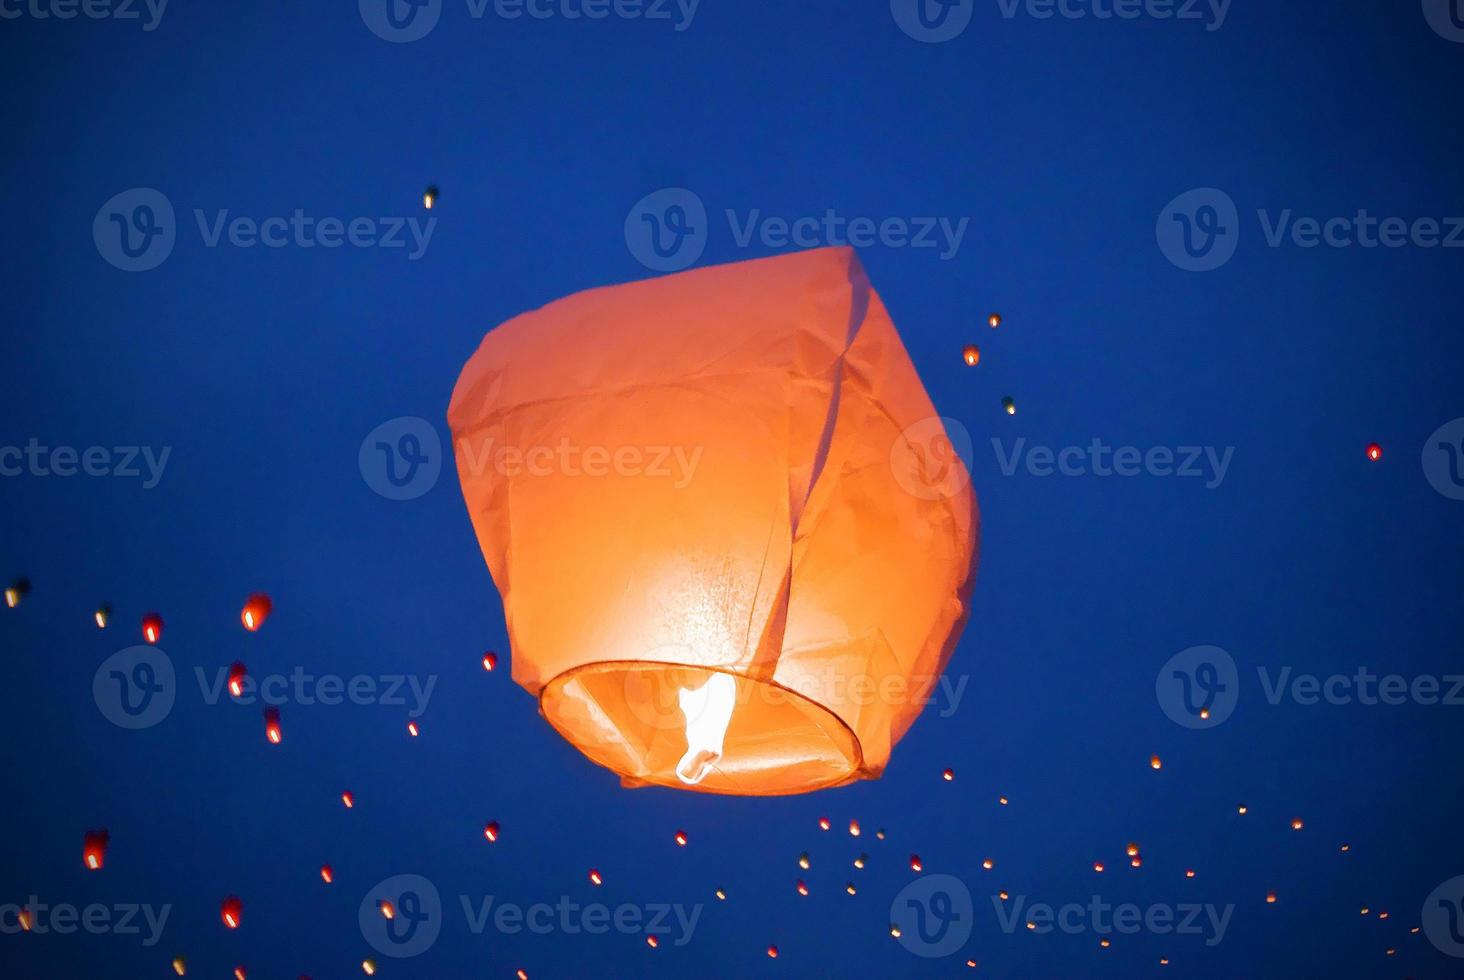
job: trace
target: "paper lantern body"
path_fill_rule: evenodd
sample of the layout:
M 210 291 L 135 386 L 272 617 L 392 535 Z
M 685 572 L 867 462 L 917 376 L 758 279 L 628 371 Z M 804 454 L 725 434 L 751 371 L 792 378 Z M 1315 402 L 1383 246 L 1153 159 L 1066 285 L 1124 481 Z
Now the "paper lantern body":
M 965 620 L 977 549 L 978 518 L 970 482 L 885 310 L 851 249 L 833 248 L 710 268 L 577 294 L 511 320 L 488 334 L 457 382 L 448 414 L 460 480 L 477 538 L 504 602 L 515 681 L 537 696 L 545 719 L 589 758 L 621 775 L 625 785 L 659 785 L 748 796 L 799 793 L 878 776 L 938 680 Z

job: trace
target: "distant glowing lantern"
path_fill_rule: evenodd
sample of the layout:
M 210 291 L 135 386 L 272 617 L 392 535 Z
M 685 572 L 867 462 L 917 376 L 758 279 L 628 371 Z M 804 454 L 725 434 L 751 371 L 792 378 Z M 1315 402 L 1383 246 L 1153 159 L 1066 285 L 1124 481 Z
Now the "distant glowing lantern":
M 272 744 L 279 744 L 282 740 L 282 732 L 279 709 L 274 707 L 264 709 L 265 728 L 268 741 Z
M 409 721 L 407 728 L 410 736 L 415 737 L 419 736 L 419 729 L 417 723 L 414 721 Z
M 1133 857 L 1139 855 L 1140 851 L 1138 844 L 1132 842 L 1127 845 L 1126 852 L 1128 856 Z
M 991 328 L 998 328 L 1002 322 L 1001 314 L 993 312 L 988 317 L 987 322 Z
M 17 914 L 18 920 L 22 930 L 26 932 L 30 932 L 32 927 L 32 915 L 29 907 L 21 907 Z
M 861 854 L 854 859 L 853 864 L 856 869 L 864 869 L 868 860 L 867 854 Z
M 1100 947 L 1105 949 L 1111 947 L 1111 941 L 1105 938 L 1100 940 Z
M 221 918 L 226 927 L 233 929 L 238 928 L 242 919 L 242 901 L 234 896 L 229 896 L 221 903 Z
M 1298 831 L 1302 830 L 1304 825 L 1302 819 L 1298 818 L 1294 818 L 1291 822 L 1291 830 Z
M 342 802 L 345 808 L 354 808 L 354 799 L 353 794 L 349 791 L 343 791 L 341 795 Z
M 439 195 L 439 190 L 436 184 L 427 186 L 424 192 L 423 197 L 424 208 L 429 210 L 433 208 Z
M 807 870 L 810 866 L 810 857 L 806 851 L 799 856 L 798 863 L 801 869 Z
M 686 834 L 684 831 L 678 830 L 675 834 L 674 838 L 675 842 L 678 846 L 686 846 L 688 839 Z
M 976 345 L 966 345 L 963 351 L 963 359 L 967 366 L 976 366 L 980 360 L 980 348 Z
M 881 841 L 886 840 L 886 832 L 882 827 L 876 831 L 876 838 Z
M 320 875 L 323 881 L 328 884 L 333 882 L 333 868 L 328 864 L 324 864 L 320 869 Z
M 775 945 L 771 945 L 767 947 L 767 955 L 771 958 L 777 958 L 779 954 L 778 947 Z
M 942 774 L 942 778 L 946 781 L 953 781 L 954 777 L 954 771 L 950 768 L 946 768 Z
M 497 657 L 495 653 L 491 652 L 486 652 L 483 656 L 482 661 L 482 665 L 485 671 L 493 671 L 497 665 Z
M 828 831 L 831 827 L 831 823 L 827 817 L 819 818 L 818 825 L 821 831 Z
M 543 718 L 592 761 L 620 775 L 624 784 L 754 796 L 802 793 L 878 777 L 933 690 L 964 626 L 977 552 L 977 511 L 969 477 L 880 300 L 851 249 L 826 247 L 584 292 L 518 317 L 490 332 L 460 374 L 448 413 L 465 502 L 510 623 L 514 679 L 537 698 Z M 564 444 L 592 447 L 579 459 L 550 468 L 534 463 Z M 670 477 L 638 447 L 680 447 Z M 525 466 L 483 465 L 506 454 L 531 462 Z M 607 461 L 594 453 L 618 446 Z
M 182 956 L 176 956 L 172 961 L 172 966 L 177 976 L 184 976 L 186 973 L 186 959 Z
M 987 870 L 991 870 L 994 866 L 994 861 L 988 858 L 983 861 L 982 865 L 983 869 Z
M 602 885 L 603 879 L 600 873 L 595 869 L 590 869 L 588 876 L 590 881 L 593 885 L 598 886 Z
M 1098 873 L 1104 872 L 1105 866 L 1103 862 L 1099 861 L 1093 863 L 1093 870 Z
M 857 894 L 857 891 L 855 883 L 851 881 L 846 884 L 846 893 L 852 896 Z
M 266 595 L 257 593 L 248 597 L 241 611 L 241 621 L 246 630 L 253 632 L 258 630 L 272 610 L 272 600 Z
M 850 820 L 848 831 L 850 835 L 856 837 L 860 836 L 861 832 L 860 826 L 857 820 Z
M 1151 768 L 1155 770 L 1160 770 L 1162 767 L 1162 760 L 1157 754 L 1151 756 L 1150 763 Z
M 1004 890 L 999 892 L 999 898 L 1003 901 L 1007 901 L 1010 897 L 1008 892 Z
M 1003 796 L 999 798 L 999 804 L 1004 806 L 1009 805 L 1009 801 L 1007 797 Z
M 377 904 L 380 912 L 385 919 L 390 920 L 394 919 L 395 915 L 395 908 L 391 901 L 384 899 L 379 899 Z
M 1366 449 L 1366 454 L 1369 460 L 1374 461 L 1380 461 L 1383 455 L 1383 450 L 1380 444 L 1376 443 L 1372 443 Z
M 1196 876 L 1196 872 L 1190 868 L 1185 871 L 1185 878 L 1191 879 Z
M 19 578 L 8 587 L 4 591 L 6 605 L 11 608 L 15 608 L 20 602 L 31 590 L 30 582 L 24 578 Z
M 528 975 L 526 971 L 522 969 L 518 969 L 516 973 L 518 980 L 528 980 Z
M 490 842 L 497 842 L 500 828 L 498 821 L 489 821 L 484 828 L 484 836 Z
M 896 924 L 890 924 L 890 935 L 895 938 L 899 938 L 901 935 L 901 931 Z
M 809 890 L 805 882 L 801 879 L 796 882 L 795 888 L 799 895 L 806 896 L 809 894 Z
M 163 619 L 156 613 L 151 613 L 143 617 L 142 624 L 142 634 L 146 642 L 150 644 L 155 644 L 159 642 L 163 629 Z
M 648 946 L 653 949 L 658 947 L 659 941 L 657 937 L 653 935 L 647 937 L 646 941 Z
M 1275 891 L 1269 891 L 1266 896 L 1266 901 L 1268 904 L 1272 904 L 1276 903 L 1277 899 Z
M 721 888 L 717 888 L 714 893 L 718 900 L 722 901 L 726 901 L 726 892 Z
M 1002 398 L 1002 406 L 1007 415 L 1015 415 L 1017 411 L 1016 405 L 1014 399 L 1009 396 Z
M 1248 807 L 1242 804 L 1237 807 L 1239 815 L 1244 815 L 1248 813 Z
M 235 697 L 242 697 L 244 681 L 247 675 L 247 670 L 243 662 L 235 662 L 230 668 L 228 676 L 228 688 L 231 695 Z
M 1133 856 L 1130 861 L 1131 867 L 1138 868 L 1142 866 L 1142 858 L 1139 856 Z
M 241 965 L 235 967 L 233 970 L 233 974 L 234 980 L 246 980 L 246 972 L 244 967 Z
M 1350 851 L 1350 844 L 1344 844 L 1340 846 L 1340 851 L 1344 853 Z
M 920 857 L 916 854 L 912 854 L 909 860 L 909 864 L 912 871 L 917 872 L 922 871 L 923 867 Z
M 87 831 L 84 837 L 84 844 L 83 851 L 84 863 L 88 870 L 98 870 L 103 867 L 110 840 L 109 832 L 105 829 Z
M 99 629 L 103 629 L 107 628 L 111 614 L 111 606 L 102 603 L 94 612 L 94 621 Z
M 368 959 L 362 961 L 361 965 L 363 972 L 368 976 L 374 975 L 376 971 L 376 965 L 374 961 L 368 958 Z

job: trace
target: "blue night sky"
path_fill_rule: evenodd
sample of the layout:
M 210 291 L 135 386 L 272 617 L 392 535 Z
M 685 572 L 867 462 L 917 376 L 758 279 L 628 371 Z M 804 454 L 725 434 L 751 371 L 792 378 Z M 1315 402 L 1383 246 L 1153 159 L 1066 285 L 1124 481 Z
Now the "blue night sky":
M 651 4 L 442 0 L 232 4 L 0 0 L 0 214 L 0 579 L 30 581 L 16 609 L 0 608 L 0 709 L 8 727 L 0 818 L 0 977 L 165 977 L 184 955 L 189 977 L 357 977 L 367 956 L 385 978 L 556 977 L 1451 977 L 1464 973 L 1464 697 L 1448 678 L 1464 672 L 1464 420 L 1464 224 L 1464 9 L 1459 1 L 1118 3 L 1113 0 L 929 2 L 728 0 Z M 551 730 L 510 675 L 506 621 L 453 474 L 445 412 L 458 374 L 489 328 L 585 288 L 847 241 L 859 218 L 857 252 L 969 466 L 983 517 L 977 588 L 943 690 L 899 745 L 883 779 L 808 795 L 757 799 L 622 787 Z M 172 708 L 146 728 L 124 728 L 103 662 L 136 644 L 145 613 L 162 613 Z M 438 893 L 435 941 L 413 958 L 379 953 L 372 889 L 399 874 L 424 876 Z M 381 425 L 399 447 L 403 416 L 429 420 L 426 482 L 392 500 L 366 436 Z M 476 926 L 469 908 L 600 903 L 638 922 L 592 932 L 584 915 L 538 930 Z M 237 705 L 215 685 L 232 661 L 276 682 L 284 741 L 267 743 L 259 698 Z M 915 852 L 933 880 L 915 898 L 930 921 L 890 936 Z M 274 614 L 257 634 L 240 628 L 240 605 L 254 591 L 272 596 Z M 665 259 L 634 234 L 648 207 L 680 250 Z M 1135 907 L 1146 922 L 1112 933 L 1092 903 Z M 1358 685 L 1360 669 L 1407 686 L 1389 705 Z M 322 703 L 329 678 L 374 686 L 356 702 Z M 67 932 L 64 907 L 91 907 L 111 926 Z M 103 869 L 83 867 L 84 834 L 110 832 Z M 1066 927 L 1024 928 L 1038 907 L 1072 905 Z M 565 555 L 564 616 L 576 616 L 574 559 Z M 1152 924 L 1193 907 L 1203 911 L 1187 932 Z M 224 929 L 219 903 L 242 899 L 242 927 Z M 19 932 L 17 906 L 34 902 L 34 929 Z M 1115 474 L 1119 446 L 1146 462 Z M 645 927 L 669 907 L 656 949 Z

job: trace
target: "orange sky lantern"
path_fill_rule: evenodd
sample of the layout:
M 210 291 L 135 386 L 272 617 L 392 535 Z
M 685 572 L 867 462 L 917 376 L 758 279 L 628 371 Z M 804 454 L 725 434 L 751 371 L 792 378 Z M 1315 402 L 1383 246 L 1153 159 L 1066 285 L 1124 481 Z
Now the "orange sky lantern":
M 330 864 L 324 864 L 320 869 L 320 875 L 323 881 L 328 884 L 333 882 L 333 870 Z
M 150 644 L 155 644 L 159 642 L 163 631 L 163 618 L 156 613 L 149 613 L 142 619 L 142 634 L 146 642 Z
M 235 662 L 230 668 L 228 676 L 228 688 L 232 696 L 239 697 L 243 694 L 243 684 L 248 671 L 242 662 Z
M 242 901 L 235 896 L 230 896 L 222 901 L 220 915 L 225 926 L 231 929 L 237 929 L 242 919 Z
M 111 614 L 111 607 L 106 604 L 102 604 L 94 611 L 94 621 L 99 629 L 106 629 L 109 623 Z
M 274 707 L 269 707 L 264 710 L 266 737 L 271 744 L 279 744 L 282 740 L 282 732 L 279 709 Z
M 485 671 L 493 671 L 497 665 L 497 655 L 492 652 L 486 652 L 483 656 L 482 661 L 482 665 Z
M 353 794 L 349 791 L 343 791 L 341 795 L 342 802 L 345 808 L 354 808 L 354 799 Z
M 977 553 L 977 509 L 969 478 L 888 314 L 851 248 L 822 248 L 583 292 L 515 318 L 491 331 L 460 374 L 448 413 L 463 495 L 482 551 L 502 598 L 510 634 L 513 679 L 537 698 L 543 718 L 592 761 L 620 775 L 623 783 L 752 796 L 802 793 L 878 777 L 937 684 L 966 620 Z M 511 454 L 525 465 L 497 465 Z
M 971 366 L 976 366 L 980 360 L 980 348 L 976 345 L 972 344 L 964 347 L 963 352 L 963 359 L 966 365 Z
M 87 831 L 84 837 L 83 857 L 85 866 L 90 870 L 98 870 L 103 867 L 110 840 L 109 832 L 105 829 Z
M 490 821 L 485 825 L 484 832 L 485 838 L 490 842 L 497 842 L 500 828 L 498 821 Z
M 258 630 L 272 610 L 272 601 L 266 594 L 257 593 L 248 597 L 241 611 L 241 621 L 246 630 L 253 632 Z

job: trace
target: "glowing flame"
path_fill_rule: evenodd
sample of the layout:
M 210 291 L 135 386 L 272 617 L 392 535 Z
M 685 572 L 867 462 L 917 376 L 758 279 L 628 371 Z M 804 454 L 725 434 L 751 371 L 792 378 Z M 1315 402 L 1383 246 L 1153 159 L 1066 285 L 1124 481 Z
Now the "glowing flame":
M 731 675 L 718 673 L 713 675 L 701 688 L 684 689 L 679 692 L 679 705 L 686 718 L 687 750 L 678 764 L 676 772 L 679 779 L 689 785 L 699 784 L 722 757 L 724 740 L 735 704 L 736 690 L 735 680 Z

